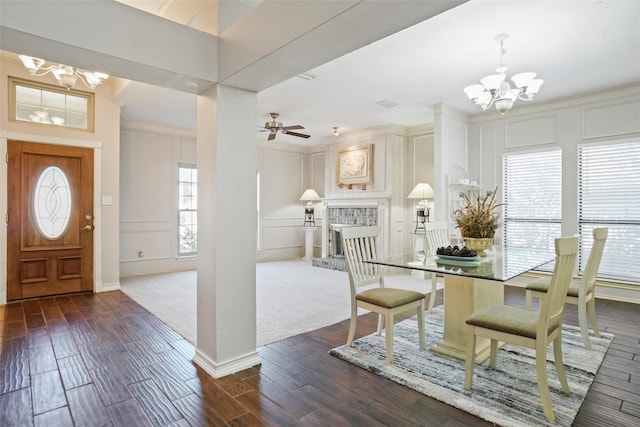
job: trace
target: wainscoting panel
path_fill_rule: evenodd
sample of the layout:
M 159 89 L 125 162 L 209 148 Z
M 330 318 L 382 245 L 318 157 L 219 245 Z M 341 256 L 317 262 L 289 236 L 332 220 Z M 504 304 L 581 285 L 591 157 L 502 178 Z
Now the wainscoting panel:
M 177 245 L 177 242 L 173 242 L 171 231 L 164 231 L 160 230 L 158 231 L 126 232 L 121 233 L 120 248 L 120 256 L 122 262 L 135 262 L 154 259 L 164 259 L 171 258 L 173 253 L 172 246 Z
M 556 123 L 555 116 L 551 115 L 550 116 L 540 117 L 517 121 L 507 123 L 505 128 L 506 136 L 506 148 L 524 147 L 545 144 L 551 144 L 557 142 L 556 129 Z
M 325 183 L 325 151 L 318 153 L 314 153 L 310 155 L 311 170 L 310 173 L 311 180 L 310 181 L 310 187 L 314 189 L 318 192 L 319 197 L 323 198 L 325 193 L 324 189 Z
M 122 141 L 121 158 L 121 182 L 126 183 L 121 189 L 121 221 L 167 221 L 175 217 L 175 202 L 170 196 L 170 189 L 176 188 L 177 164 L 172 162 L 172 137 L 165 136 L 123 132 L 121 136 Z
M 640 132 L 640 100 L 630 102 L 585 109 L 583 111 L 583 135 L 584 139 L 628 134 Z
M 501 169 L 495 164 L 498 158 L 496 153 L 495 144 L 495 128 L 492 126 L 485 126 L 480 129 L 481 134 L 479 152 L 479 165 L 478 163 L 479 172 L 477 176 L 472 176 L 472 179 L 477 181 L 484 189 L 489 190 L 499 186 L 500 178 L 496 176 L 496 172 Z
M 295 247 L 300 247 L 301 249 L 304 245 L 304 230 L 301 223 L 299 227 L 291 226 L 284 226 L 280 227 L 266 226 L 263 229 L 263 240 L 264 244 L 261 250 L 279 249 Z
M 298 153 L 265 149 L 262 156 L 262 173 L 260 177 L 261 212 L 262 218 L 288 218 L 303 217 L 303 203 L 298 200 L 304 191 L 302 183 L 303 161 L 303 153 Z

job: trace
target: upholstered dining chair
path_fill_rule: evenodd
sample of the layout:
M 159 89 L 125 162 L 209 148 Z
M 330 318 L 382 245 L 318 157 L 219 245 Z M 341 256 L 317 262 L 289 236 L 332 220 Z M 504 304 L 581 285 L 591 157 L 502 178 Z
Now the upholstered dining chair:
M 578 279 L 574 278 L 571 282 L 566 297 L 566 302 L 577 305 L 578 311 L 578 317 L 584 344 L 586 349 L 591 350 L 592 348 L 589 336 L 587 314 L 596 338 L 601 336 L 596 322 L 595 305 L 595 289 L 597 274 L 602 257 L 606 240 L 608 235 L 608 228 L 602 227 L 593 229 L 593 244 L 582 277 Z M 531 309 L 533 298 L 543 299 L 547 295 L 549 284 L 549 278 L 541 278 L 529 283 L 526 287 L 526 305 L 527 309 Z
M 564 301 L 572 276 L 578 248 L 578 237 L 562 237 L 555 240 L 556 261 L 548 290 L 548 297 L 543 300 L 540 311 L 536 312 L 506 305 L 490 306 L 476 312 L 467 318 L 466 322 L 472 330 L 472 334 L 467 343 L 465 379 L 465 388 L 471 389 L 475 362 L 474 353 L 477 336 L 490 338 L 490 367 L 496 369 L 498 342 L 507 342 L 535 349 L 537 382 L 541 401 L 545 416 L 550 420 L 555 420 L 548 383 L 546 365 L 546 347 L 553 342 L 555 364 L 563 392 L 568 395 L 570 391 L 566 378 L 562 356 L 561 342 L 562 320 L 565 305 Z
M 425 294 L 416 291 L 384 287 L 384 278 L 381 266 L 364 262 L 378 257 L 378 246 L 377 241 L 380 231 L 379 226 L 362 226 L 360 227 L 350 227 L 342 229 L 342 242 L 350 284 L 351 294 L 351 317 L 347 345 L 351 347 L 355 335 L 357 322 L 357 309 L 360 307 L 379 314 L 377 334 L 380 335 L 384 323 L 386 343 L 386 360 L 388 364 L 393 363 L 393 337 L 394 315 L 414 309 L 417 313 L 419 340 L 420 350 L 425 348 L 424 322 L 425 300 Z
M 431 257 L 436 255 L 436 251 L 438 247 L 447 246 L 450 244 L 450 239 L 448 233 L 448 222 L 427 222 L 424 224 L 425 228 L 425 252 L 427 257 Z M 440 279 L 444 282 L 444 274 L 432 272 L 431 282 L 432 287 L 427 309 L 427 312 L 431 312 L 436 298 L 437 284 L 437 280 Z

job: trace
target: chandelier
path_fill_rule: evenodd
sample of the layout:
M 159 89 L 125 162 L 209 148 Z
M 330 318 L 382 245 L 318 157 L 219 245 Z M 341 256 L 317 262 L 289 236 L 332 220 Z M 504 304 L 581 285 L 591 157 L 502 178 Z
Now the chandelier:
M 94 89 L 105 81 L 110 75 L 98 72 L 88 71 L 61 64 L 57 64 L 47 65 L 43 59 L 23 55 L 19 55 L 19 58 L 32 76 L 43 76 L 49 72 L 52 73 L 60 85 L 68 89 L 72 89 L 79 78 L 88 88 Z
M 475 84 L 465 87 L 464 91 L 470 100 L 484 111 L 495 105 L 496 109 L 502 114 L 511 109 L 516 99 L 527 101 L 532 101 L 544 81 L 540 79 L 536 79 L 536 72 L 525 72 L 517 74 L 511 77 L 511 80 L 515 86 L 513 90 L 510 83 L 506 81 L 506 73 L 508 69 L 503 63 L 503 56 L 506 52 L 504 45 L 505 40 L 509 37 L 506 33 L 495 36 L 495 41 L 500 44 L 500 64 L 496 71 L 497 73 L 485 77 L 481 79 L 481 84 Z

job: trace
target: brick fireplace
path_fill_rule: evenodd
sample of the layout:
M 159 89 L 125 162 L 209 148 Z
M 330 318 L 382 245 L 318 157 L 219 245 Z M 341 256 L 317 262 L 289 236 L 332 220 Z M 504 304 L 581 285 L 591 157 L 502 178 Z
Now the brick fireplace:
M 363 226 L 373 226 L 378 225 L 382 227 L 380 242 L 382 249 L 386 240 L 387 227 L 384 226 L 388 204 L 385 200 L 379 199 L 374 200 L 347 200 L 325 201 L 323 206 L 322 249 L 322 258 L 343 258 L 341 239 L 341 230 L 346 227 Z

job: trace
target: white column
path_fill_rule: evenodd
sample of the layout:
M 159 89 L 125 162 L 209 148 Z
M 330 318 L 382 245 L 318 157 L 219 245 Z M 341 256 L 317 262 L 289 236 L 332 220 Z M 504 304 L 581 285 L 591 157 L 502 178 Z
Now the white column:
M 257 97 L 255 93 L 219 85 L 210 89 L 198 97 L 197 163 L 198 169 L 198 263 L 197 286 L 197 347 L 194 362 L 215 378 L 242 370 L 260 363 L 256 348 L 256 283 L 255 268 L 257 142 L 255 132 Z

